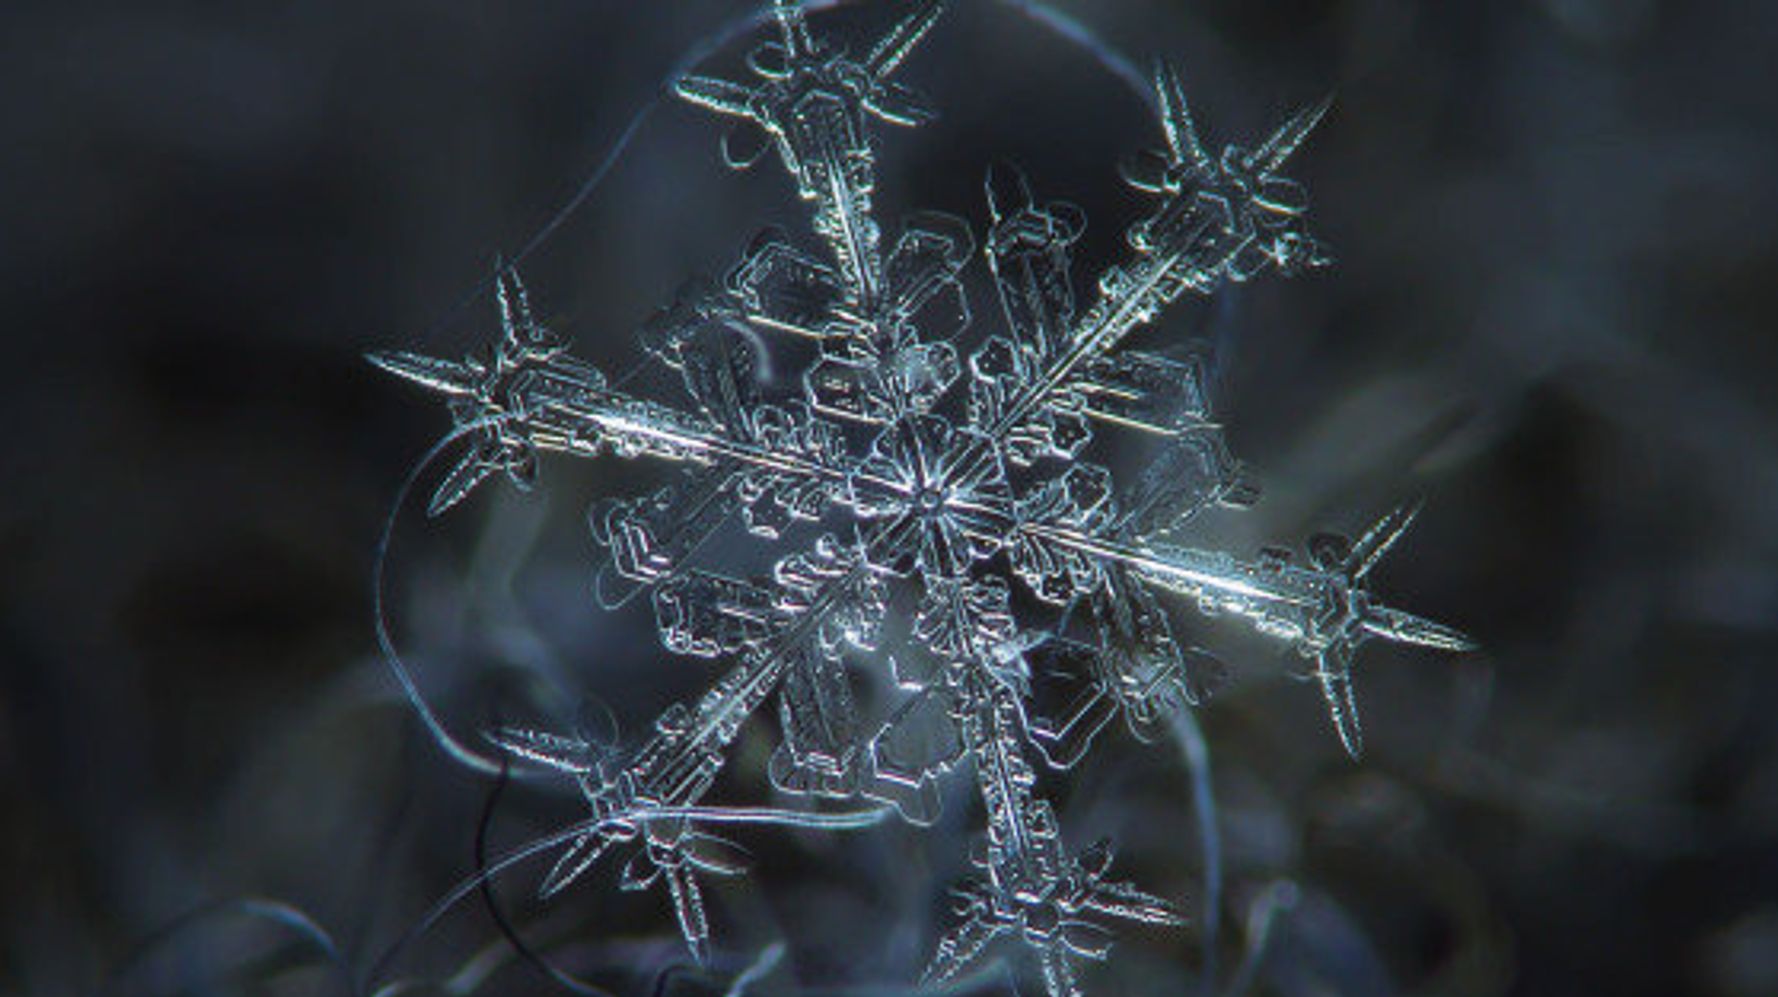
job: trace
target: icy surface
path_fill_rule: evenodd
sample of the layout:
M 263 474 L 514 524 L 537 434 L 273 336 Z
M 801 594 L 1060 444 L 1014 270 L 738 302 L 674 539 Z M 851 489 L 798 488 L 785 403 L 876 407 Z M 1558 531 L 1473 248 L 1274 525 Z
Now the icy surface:
M 1254 557 L 1178 544 L 1175 529 L 1211 505 L 1245 507 L 1257 495 L 1212 418 L 1201 351 L 1135 351 L 1123 342 L 1182 295 L 1213 295 L 1224 283 L 1325 265 L 1328 257 L 1304 226 L 1305 192 L 1279 172 L 1325 112 L 1325 103 L 1297 112 L 1255 146 L 1209 150 L 1192 122 L 1177 73 L 1163 63 L 1153 75 L 1165 144 L 1128 162 L 1124 175 L 1153 205 L 1126 234 L 1131 254 L 1077 291 L 1069 252 L 1085 221 L 1073 207 L 1043 202 L 1014 168 L 995 167 L 986 182 L 990 227 L 981 240 L 1003 321 L 978 321 L 958 277 L 978 249 L 967 223 L 944 215 L 916 214 L 887 239 L 872 213 L 879 125 L 916 126 L 935 112 L 891 76 L 940 17 L 941 3 L 923 2 L 878 40 L 841 49 L 814 37 L 796 0 L 777 4 L 778 37 L 751 54 L 752 81 L 685 77 L 678 95 L 733 121 L 721 152 L 737 168 L 775 154 L 812 212 L 813 241 L 769 232 L 754 240 L 720 284 L 692 283 L 644 327 L 643 348 L 682 380 L 685 396 L 668 404 L 621 391 L 538 324 L 516 271 L 499 273 L 500 340 L 491 357 L 457 362 L 397 351 L 371 357 L 381 367 L 442 394 L 474 441 L 429 503 L 438 515 L 496 474 L 530 488 L 540 452 L 653 459 L 684 466 L 676 482 L 652 494 L 595 505 L 591 529 L 609 553 L 598 587 L 607 604 L 647 594 L 667 651 L 716 660 L 720 675 L 699 699 L 667 709 L 634 752 L 613 756 L 571 736 L 518 728 L 488 731 L 485 738 L 520 763 L 550 768 L 577 782 L 597 824 L 565 849 L 541 885 L 545 896 L 569 886 L 602 856 L 615 852 L 623 889 L 663 888 L 691 952 L 702 958 L 711 942 L 699 881 L 743 872 L 742 853 L 693 816 L 747 718 L 774 707 L 781 736 L 768 776 L 786 794 L 880 802 L 922 825 L 938 817 L 938 781 L 954 770 L 972 772 L 989 822 L 978 877 L 958 888 L 959 920 L 936 944 L 926 980 L 952 978 L 1003 937 L 1031 948 L 1050 995 L 1078 994 L 1077 961 L 1106 957 L 1112 921 L 1179 924 L 1177 906 L 1111 877 L 1108 843 L 1071 851 L 1033 767 L 1069 768 L 1118 717 L 1140 737 L 1209 696 L 1224 666 L 1173 636 L 1166 601 L 1243 619 L 1311 659 L 1339 738 L 1355 758 L 1362 743 L 1350 672 L 1355 648 L 1371 637 L 1455 651 L 1470 646 L 1460 633 L 1370 600 L 1367 575 L 1414 518 L 1410 507 L 1390 512 L 1358 540 L 1316 535 L 1302 564 L 1273 549 Z M 781 553 L 768 576 L 742 579 L 698 563 L 700 544 L 734 520 Z M 794 397 L 763 396 L 752 340 L 801 336 L 815 345 Z M 1141 433 L 1158 440 L 1158 457 L 1127 481 L 1085 457 L 1096 436 Z M 889 669 L 903 697 L 882 717 L 861 717 L 846 671 Z M 886 621 L 896 592 L 910 593 L 911 620 Z

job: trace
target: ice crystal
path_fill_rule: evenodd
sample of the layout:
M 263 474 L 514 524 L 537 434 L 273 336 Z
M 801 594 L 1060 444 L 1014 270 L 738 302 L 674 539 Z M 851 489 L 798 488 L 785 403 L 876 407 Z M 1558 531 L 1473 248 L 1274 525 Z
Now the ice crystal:
M 693 75 L 677 82 L 678 96 L 735 121 L 721 151 L 739 169 L 774 150 L 811 211 L 821 251 L 773 231 L 756 238 L 720 285 L 694 282 L 644 326 L 643 347 L 682 379 L 686 400 L 675 406 L 625 393 L 538 324 L 514 269 L 497 275 L 502 335 L 492 357 L 453 362 L 402 351 L 374 355 L 375 364 L 445 395 L 473 445 L 431 497 L 437 515 L 498 472 L 529 488 L 540 452 L 652 458 L 685 466 L 678 480 L 651 495 L 594 506 L 591 529 L 610 554 L 598 582 L 607 605 L 646 591 L 668 651 L 717 660 L 727 669 L 698 700 L 668 708 L 634 753 L 613 755 L 573 736 L 509 727 L 485 735 L 514 760 L 554 769 L 577 783 L 593 815 L 542 882 L 544 896 L 568 886 L 607 852 L 624 850 L 623 889 L 665 888 L 688 947 L 702 958 L 710 941 L 699 880 L 743 872 L 740 854 L 699 819 L 700 807 L 744 721 L 775 701 L 782 740 L 767 766 L 772 785 L 789 795 L 881 801 L 917 825 L 939 816 L 938 780 L 955 767 L 972 768 L 989 824 L 977 879 L 958 888 L 960 919 L 936 945 L 926 980 L 950 979 L 1003 936 L 1033 948 L 1051 995 L 1077 994 L 1076 960 L 1105 957 L 1111 921 L 1179 924 L 1177 907 L 1112 877 L 1108 843 L 1070 851 L 1051 805 L 1039 795 L 1033 759 L 1066 770 L 1115 717 L 1145 737 L 1172 711 L 1198 706 L 1217 682 L 1219 663 L 1176 639 L 1161 599 L 1182 596 L 1205 612 L 1238 616 L 1311 659 L 1340 740 L 1355 758 L 1362 746 L 1350 675 L 1354 649 L 1371 637 L 1450 650 L 1469 646 L 1458 632 L 1371 601 L 1365 579 L 1414 516 L 1407 507 L 1387 515 L 1357 541 L 1318 534 L 1303 565 L 1272 548 L 1253 559 L 1180 545 L 1175 530 L 1211 505 L 1245 507 L 1256 495 L 1211 417 L 1203 354 L 1142 352 L 1123 343 L 1173 301 L 1273 271 L 1289 274 L 1328 262 L 1304 224 L 1305 192 L 1279 172 L 1326 111 L 1325 102 L 1298 112 L 1257 145 L 1211 152 L 1197 133 L 1175 70 L 1161 63 L 1153 76 L 1165 145 L 1126 164 L 1125 179 L 1154 198 L 1152 210 L 1126 232 L 1131 257 L 1101 273 L 1084 308 L 1076 299 L 1069 251 L 1085 221 L 1073 207 L 1041 202 L 1014 168 L 989 172 L 985 253 L 1005 322 L 961 356 L 956 337 L 973 323 L 959 275 L 976 251 L 969 226 L 952 216 L 918 214 L 887 245 L 873 213 L 878 123 L 915 126 L 934 114 L 920 96 L 889 79 L 942 13 L 938 0 L 921 3 L 858 57 L 813 36 L 797 0 L 777 2 L 778 39 L 753 50 L 749 84 Z M 698 547 L 733 517 L 782 550 L 768 577 L 740 578 L 696 564 Z M 762 335 L 804 336 L 817 347 L 793 397 L 764 397 L 751 341 Z M 1147 472 L 1127 483 L 1082 455 L 1107 430 L 1147 434 L 1161 444 Z M 846 669 L 889 669 L 902 698 L 882 721 L 860 717 Z

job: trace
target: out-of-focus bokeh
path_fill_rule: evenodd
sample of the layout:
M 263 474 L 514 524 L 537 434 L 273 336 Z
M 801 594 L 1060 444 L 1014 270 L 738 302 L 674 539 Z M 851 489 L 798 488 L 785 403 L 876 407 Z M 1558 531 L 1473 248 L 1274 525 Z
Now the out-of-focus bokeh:
M 1224 856 L 1218 986 L 1279 994 L 1690 994 L 1733 997 L 1778 993 L 1778 6 L 1717 1 L 1527 0 L 1511 3 L 1058 1 L 1104 48 L 1076 43 L 1010 3 L 963 0 L 902 73 L 946 114 L 921 132 L 884 131 L 882 218 L 935 207 L 984 223 L 980 177 L 995 158 L 1020 162 L 1041 194 L 1086 208 L 1079 292 L 1143 203 L 1115 180 L 1117 157 L 1158 140 L 1146 110 L 1106 59 L 1174 57 L 1211 139 L 1250 141 L 1292 108 L 1334 90 L 1336 108 L 1294 166 L 1339 266 L 1292 282 L 1268 279 L 1172 314 L 1151 336 L 1213 339 L 1229 436 L 1266 490 L 1258 510 L 1205 528 L 1238 551 L 1363 523 L 1406 495 L 1430 498 L 1422 520 L 1380 573 L 1388 599 L 1476 634 L 1486 650 L 1459 658 L 1367 647 L 1358 678 L 1370 749 L 1362 765 L 1344 759 L 1314 691 L 1273 646 L 1208 623 L 1192 633 L 1235 663 L 1239 680 L 1204 713 Z M 488 340 L 494 311 L 477 287 L 565 204 L 685 55 L 750 7 L 717 0 L 223 4 L 73 1 L 0 10 L 0 299 L 5 323 L 0 458 L 0 990 L 21 993 L 330 993 L 339 985 L 287 909 L 313 920 L 358 980 L 485 855 L 581 816 L 574 800 L 527 782 L 502 787 L 452 768 L 407 712 L 374 649 L 369 578 L 381 520 L 407 468 L 447 426 L 441 407 L 362 363 L 363 350 L 402 347 L 455 355 Z M 657 468 L 548 461 L 536 498 L 490 490 L 434 525 L 408 508 L 390 550 L 391 626 L 452 724 L 570 716 L 588 696 L 613 706 L 627 738 L 710 673 L 658 650 L 642 608 L 605 615 L 592 604 L 585 504 L 658 481 Z M 498 876 L 491 900 L 535 952 L 618 993 L 714 993 L 782 938 L 754 993 L 911 982 L 948 915 L 942 886 L 961 871 L 975 819 L 962 776 L 947 821 L 925 835 L 893 826 L 844 837 L 744 831 L 760 868 L 712 899 L 722 949 L 709 971 L 686 967 L 658 895 L 618 895 L 608 869 L 545 908 L 529 902 L 539 865 Z M 718 160 L 719 125 L 669 100 L 649 112 L 608 177 L 525 262 L 541 314 L 607 370 L 635 360 L 634 329 L 690 273 L 719 274 L 759 226 L 806 224 L 776 163 L 733 175 Z M 1071 843 L 1111 833 L 1144 886 L 1184 899 L 1200 928 L 1126 933 L 1093 993 L 1181 993 L 1203 977 L 1204 869 L 1181 751 L 1114 735 L 1075 773 L 1050 779 Z M 555 983 L 511 951 L 478 893 L 394 955 L 377 979 L 449 977 L 476 993 L 545 993 Z M 744 737 L 725 798 L 763 800 L 768 724 Z M 894 14 L 889 0 L 818 14 L 816 30 L 856 38 Z M 983 326 L 999 318 L 979 283 L 973 303 Z M 746 39 L 710 56 L 732 70 Z

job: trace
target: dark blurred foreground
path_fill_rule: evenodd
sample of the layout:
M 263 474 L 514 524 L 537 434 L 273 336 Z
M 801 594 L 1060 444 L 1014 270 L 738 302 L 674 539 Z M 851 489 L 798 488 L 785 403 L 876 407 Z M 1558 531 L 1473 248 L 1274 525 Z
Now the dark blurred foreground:
M 1587 0 L 1451 4 L 1119 1 L 1061 6 L 1138 60 L 1173 55 L 1211 135 L 1242 140 L 1331 88 L 1339 103 L 1296 167 L 1340 266 L 1302 281 L 1257 283 L 1167 325 L 1217 341 L 1231 438 L 1267 491 L 1230 543 L 1295 542 L 1323 525 L 1352 529 L 1402 495 L 1427 493 L 1429 511 L 1380 579 L 1388 596 L 1479 635 L 1487 651 L 1459 661 L 1369 648 L 1359 680 L 1372 748 L 1362 766 L 1344 760 L 1311 687 L 1284 680 L 1277 652 L 1210 626 L 1247 677 L 1202 716 L 1212 755 L 1225 853 L 1224 982 L 1273 910 L 1257 993 L 1778 994 L 1778 239 L 1778 16 L 1770 5 Z M 268 907 L 178 919 L 209 904 L 266 897 L 314 919 L 359 976 L 474 864 L 483 814 L 490 856 L 578 815 L 574 802 L 457 773 L 413 725 L 374 652 L 368 580 L 377 529 L 404 470 L 445 426 L 441 410 L 359 360 L 371 347 L 460 352 L 488 335 L 491 305 L 463 297 L 566 200 L 683 53 L 742 4 L 581 4 L 15 5 L 0 15 L 0 281 L 8 330 L 0 485 L 0 737 L 7 902 L 0 918 L 0 990 L 28 993 L 329 992 L 325 966 Z M 396 632 L 466 726 L 494 710 L 453 680 L 501 675 L 501 710 L 601 696 L 636 730 L 661 704 L 699 688 L 700 668 L 654 651 L 645 613 L 600 614 L 585 596 L 596 551 L 580 525 L 585 502 L 653 481 L 642 468 L 548 465 L 541 499 L 486 495 L 436 526 L 404 520 L 391 564 Z M 779 936 L 789 943 L 756 992 L 911 981 L 937 935 L 971 822 L 964 794 L 952 822 L 924 836 L 889 826 L 844 840 L 750 831 L 761 869 L 714 904 L 729 949 L 709 974 L 683 967 L 658 896 L 618 896 L 607 871 L 546 909 L 527 903 L 537 865 L 498 878 L 496 903 L 540 952 L 623 993 L 718 993 Z M 1111 258 L 1137 204 L 1113 179 L 1116 157 L 1156 139 L 1141 104 L 1090 56 L 1002 4 L 965 0 L 904 72 L 947 113 L 928 130 L 885 135 L 884 217 L 935 206 L 983 223 L 978 181 L 993 158 L 1020 161 L 1044 195 L 1078 201 L 1093 219 L 1080 273 Z M 635 356 L 630 332 L 690 271 L 719 272 L 758 225 L 802 223 L 780 170 L 727 174 L 709 121 L 670 103 L 651 114 L 618 168 L 526 267 L 547 316 L 608 370 Z M 1063 790 L 1070 839 L 1113 833 L 1147 886 L 1198 902 L 1205 887 L 1179 752 L 1113 738 Z M 487 947 L 459 982 L 480 993 L 549 992 L 540 971 L 512 957 L 479 895 L 405 950 L 387 976 L 447 977 Z M 1125 937 L 1093 993 L 1179 993 L 1199 976 L 1199 935 L 1190 930 Z M 743 745 L 731 793 L 758 799 L 763 734 Z M 816 20 L 838 32 L 885 15 L 869 5 Z

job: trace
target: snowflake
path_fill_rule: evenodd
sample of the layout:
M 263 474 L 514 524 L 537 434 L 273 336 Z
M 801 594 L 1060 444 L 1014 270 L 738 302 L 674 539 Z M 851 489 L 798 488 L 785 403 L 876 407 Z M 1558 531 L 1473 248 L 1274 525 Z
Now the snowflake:
M 496 472 L 530 488 L 540 452 L 653 458 L 685 466 L 669 488 L 594 508 L 593 533 L 610 550 L 599 588 L 608 605 L 646 591 L 668 651 L 727 662 L 728 670 L 696 701 L 667 709 L 633 754 L 614 754 L 578 737 L 507 727 L 485 735 L 513 759 L 554 769 L 576 781 L 591 811 L 541 884 L 546 897 L 567 886 L 610 850 L 628 850 L 624 889 L 665 886 L 687 945 L 702 959 L 710 939 L 699 879 L 743 871 L 734 847 L 708 831 L 720 809 L 701 805 L 744 721 L 775 698 L 782 739 L 767 768 L 777 790 L 808 797 L 878 801 L 918 825 L 938 818 L 938 780 L 955 767 L 972 768 L 989 825 L 977 879 L 958 888 L 960 920 L 937 944 L 926 981 L 954 977 L 999 938 L 1034 949 L 1050 995 L 1077 994 L 1076 960 L 1105 958 L 1109 921 L 1180 923 L 1175 906 L 1108 875 L 1113 855 L 1105 842 L 1070 853 L 1051 805 L 1037 793 L 1033 756 L 1057 770 L 1073 765 L 1115 717 L 1146 738 L 1170 712 L 1199 705 L 1219 680 L 1215 659 L 1176 640 L 1161 599 L 1184 596 L 1204 612 L 1237 616 L 1310 658 L 1341 741 L 1355 758 L 1362 747 L 1349 670 L 1356 647 L 1370 637 L 1454 650 L 1471 646 L 1455 631 L 1371 601 L 1365 578 L 1410 523 L 1412 509 L 1393 511 L 1355 542 L 1324 533 L 1311 539 L 1305 565 L 1272 548 L 1253 561 L 1176 542 L 1176 528 L 1212 505 L 1245 507 L 1256 497 L 1211 417 L 1202 352 L 1146 353 L 1122 344 L 1174 300 L 1274 270 L 1288 274 L 1328 262 L 1304 226 L 1305 192 L 1278 172 L 1325 112 L 1325 102 L 1297 113 L 1257 146 L 1210 153 L 1198 137 L 1175 71 L 1161 63 L 1153 76 L 1166 145 L 1129 165 L 1125 178 L 1157 200 L 1127 235 L 1131 258 L 1100 273 L 1090 305 L 1076 307 L 1069 252 L 1085 221 L 1072 207 L 1040 203 L 1016 170 L 990 172 L 985 254 L 1006 323 L 963 358 L 953 343 L 971 319 L 960 276 L 976 249 L 965 222 L 929 213 L 912 217 L 887 249 L 871 205 L 878 155 L 873 124 L 916 125 L 933 116 L 923 98 L 888 79 L 940 16 L 941 2 L 922 2 L 858 59 L 811 36 L 798 0 L 777 0 L 779 39 L 753 52 L 751 85 L 692 75 L 677 83 L 679 97 L 739 122 L 722 144 L 728 163 L 745 168 L 773 148 L 811 210 L 820 254 L 774 231 L 756 238 L 720 285 L 694 282 L 644 327 L 645 350 L 681 377 L 689 403 L 675 407 L 627 393 L 569 353 L 534 317 L 517 272 L 502 267 L 497 286 L 503 334 L 491 358 L 452 362 L 400 351 L 372 356 L 375 364 L 445 395 L 472 448 L 436 490 L 429 511 L 443 512 Z M 737 513 L 749 532 L 783 547 L 768 577 L 744 579 L 693 564 L 698 547 Z M 815 344 L 795 397 L 763 397 L 753 342 L 780 334 Z M 1082 454 L 1107 429 L 1148 435 L 1159 448 L 1147 471 L 1127 486 Z M 847 667 L 889 669 L 902 698 L 883 723 L 864 724 L 847 680 Z

